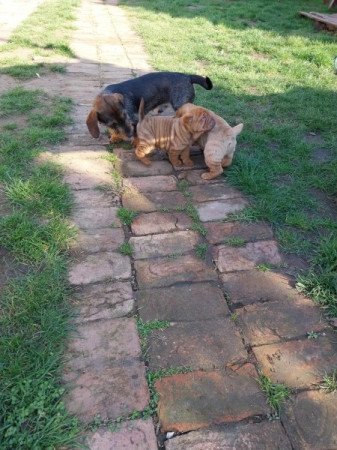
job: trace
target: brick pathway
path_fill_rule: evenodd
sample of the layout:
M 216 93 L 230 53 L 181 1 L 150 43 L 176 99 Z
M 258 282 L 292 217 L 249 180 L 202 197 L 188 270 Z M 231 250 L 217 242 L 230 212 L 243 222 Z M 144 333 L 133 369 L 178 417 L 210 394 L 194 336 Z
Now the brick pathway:
M 159 153 L 149 168 L 135 160 L 132 150 L 115 149 L 124 178 L 122 196 L 113 194 L 114 184 L 105 146 L 107 138 L 95 142 L 87 132 L 85 122 L 92 100 L 102 85 L 127 79 L 150 70 L 140 41 L 132 31 L 122 11 L 111 1 L 83 0 L 78 12 L 77 30 L 71 46 L 78 57 L 69 63 L 67 75 L 53 75 L 52 83 L 46 78 L 29 81 L 25 86 L 44 88 L 73 98 L 75 102 L 74 123 L 68 127 L 69 141 L 48 155 L 65 166 L 65 179 L 74 192 L 75 206 L 72 220 L 79 230 L 79 237 L 73 248 L 69 279 L 74 291 L 73 299 L 76 329 L 69 340 L 64 377 L 70 392 L 66 400 L 69 410 L 88 424 L 97 418 L 113 420 L 145 408 L 150 400 L 145 371 L 185 367 L 190 371 L 161 378 L 155 385 L 159 395 L 157 432 L 161 439 L 168 432 L 178 433 L 164 443 L 166 450 L 202 449 L 328 449 L 337 448 L 336 403 L 334 394 L 326 394 L 316 388 L 324 374 L 337 367 L 336 339 L 313 303 L 296 292 L 291 278 L 280 271 L 285 263 L 269 225 L 226 222 L 229 214 L 243 209 L 248 203 L 241 193 L 229 186 L 221 178 L 207 183 L 199 177 L 203 167 L 202 154 L 194 153 L 194 170 L 175 171 Z M 152 419 L 123 422 L 115 431 L 101 425 L 85 439 L 91 450 L 126 449 L 150 450 L 159 448 Z M 293 393 L 282 412 L 280 420 L 269 421 L 271 411 L 256 381 L 258 367 L 273 380 L 293 388 Z M 170 326 L 150 334 L 145 366 L 136 327 L 136 313 L 144 321 L 165 320 Z M 139 213 L 130 228 L 121 224 L 116 212 L 121 205 Z M 117 249 L 124 240 L 129 240 L 133 248 L 132 258 L 120 254 Z M 263 272 L 256 267 L 268 263 L 280 270 Z M 239 237 L 245 244 L 237 248 L 228 244 Z M 203 258 L 197 256 L 196 249 L 205 254 Z M 308 340 L 308 333 L 317 338 Z

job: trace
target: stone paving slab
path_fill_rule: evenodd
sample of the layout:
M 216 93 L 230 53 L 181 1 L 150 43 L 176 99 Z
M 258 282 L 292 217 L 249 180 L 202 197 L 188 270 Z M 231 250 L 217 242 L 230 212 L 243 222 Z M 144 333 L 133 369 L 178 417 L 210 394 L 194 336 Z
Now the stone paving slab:
M 187 171 L 183 171 L 178 174 L 178 179 L 181 180 L 186 180 L 191 185 L 206 185 L 218 183 L 222 183 L 224 179 L 220 178 L 216 178 L 212 180 L 205 180 L 201 178 L 201 174 L 205 173 L 205 170 L 191 170 Z
M 256 382 L 257 374 L 252 364 L 246 364 L 236 371 L 229 369 L 222 371 L 205 372 L 200 371 L 176 375 L 164 378 L 154 384 L 159 395 L 158 414 L 162 432 L 170 431 L 183 432 L 200 429 L 214 424 L 236 422 L 249 417 L 268 414 L 270 411 L 265 399 Z
M 227 245 L 220 246 L 214 249 L 213 255 L 217 266 L 220 272 L 231 272 L 243 270 L 250 270 L 255 268 L 259 264 L 264 264 L 277 265 L 281 264 L 282 260 L 276 241 L 272 240 L 268 240 L 264 241 L 259 241 L 252 243 L 248 243 L 244 246 L 240 247 L 231 247 Z
M 205 202 L 196 206 L 200 219 L 203 222 L 215 221 L 220 220 L 226 219 L 230 214 L 241 211 L 248 206 L 248 202 L 243 198 L 238 197 L 234 199 L 230 199 L 226 201 L 217 201 Z
M 204 226 L 207 231 L 206 239 L 212 244 L 224 244 L 226 239 L 236 238 L 240 238 L 247 242 L 274 238 L 273 237 L 273 233 L 271 228 L 269 225 L 262 223 L 254 223 L 226 222 L 212 222 L 210 223 L 205 223 Z
M 126 189 L 135 189 L 141 192 L 151 192 L 164 191 L 164 192 L 177 190 L 177 179 L 174 175 L 169 175 L 165 176 L 159 175 L 160 176 L 137 177 L 131 177 L 123 180 L 123 187 Z
M 146 420 L 137 420 L 127 421 L 117 427 L 116 431 L 110 431 L 109 429 L 105 428 L 100 429 L 89 435 L 86 441 L 86 444 L 89 450 L 157 450 L 157 442 L 152 421 L 150 419 Z
M 90 285 L 79 288 L 72 296 L 74 312 L 74 322 L 80 324 L 97 320 L 119 318 L 131 313 L 134 308 L 134 298 L 131 284 L 127 282 L 116 282 L 112 283 L 100 283 L 96 285 Z
M 157 370 L 161 368 L 180 367 L 188 367 L 195 369 L 211 370 L 221 368 L 230 365 L 242 363 L 248 360 L 248 355 L 244 347 L 239 331 L 231 319 L 224 317 L 225 318 L 202 321 L 198 321 L 179 323 L 171 323 L 171 326 L 162 330 L 156 330 L 152 332 L 149 338 L 149 348 L 148 352 L 149 362 L 149 366 L 151 370 Z
M 176 232 L 145 236 L 137 237 L 132 237 L 128 240 L 133 249 L 133 257 L 135 260 L 142 259 L 165 256 L 188 253 L 193 250 L 200 241 L 200 236 L 198 233 L 191 231 L 178 231 Z
M 162 288 L 140 290 L 136 292 L 137 301 L 139 314 L 143 321 L 152 321 L 156 320 L 171 321 L 189 321 L 202 320 L 227 316 L 230 312 L 222 292 L 216 285 L 206 282 L 204 283 L 190 283 Z
M 131 228 L 133 234 L 137 236 L 144 235 L 159 233 L 164 233 L 172 231 L 180 231 L 189 229 L 192 225 L 192 220 L 185 213 L 181 213 L 177 212 L 172 213 L 152 212 L 154 213 L 140 214 L 132 221 Z
M 188 189 L 192 194 L 193 201 L 198 202 L 206 202 L 216 200 L 216 201 L 223 200 L 227 200 L 236 198 L 240 198 L 240 200 L 243 198 L 242 193 L 236 189 L 231 187 L 223 182 L 224 183 L 218 184 L 210 184 L 193 186 Z
M 337 366 L 337 347 L 336 336 L 331 332 L 325 332 L 324 334 L 315 339 L 306 339 L 262 346 L 253 348 L 253 351 L 260 366 L 264 374 L 271 378 L 273 382 L 286 384 L 289 388 L 309 388 L 320 383 L 326 373 L 331 373 Z
M 116 251 L 121 244 L 123 243 L 125 238 L 123 230 L 118 228 L 115 229 L 111 228 L 92 228 L 94 229 L 81 230 L 78 232 L 76 241 L 71 245 L 71 250 L 76 253 L 88 253 L 107 252 Z
M 125 161 L 122 165 L 122 171 L 124 176 L 127 177 L 153 176 L 162 175 L 169 175 L 173 173 L 173 168 L 171 164 L 167 161 L 152 161 L 151 166 L 146 166 L 138 161 Z
M 69 391 L 65 399 L 65 403 L 67 408 L 70 413 L 76 415 L 81 420 L 87 423 L 93 420 L 99 415 L 102 420 L 109 419 L 115 419 L 121 416 L 128 415 L 136 410 L 141 411 L 147 406 L 149 399 L 149 395 L 145 375 L 145 368 L 144 364 L 134 359 L 124 360 L 120 360 L 116 366 L 91 366 L 90 369 L 84 372 L 66 372 L 63 378 L 67 385 Z
M 294 450 L 309 449 L 337 449 L 337 428 L 336 424 L 337 408 L 336 393 L 328 393 L 321 391 L 306 391 L 298 394 L 287 401 L 281 412 L 281 419 L 284 426 L 291 441 Z
M 168 286 L 181 282 L 204 281 L 208 281 L 217 280 L 217 275 L 215 270 L 204 261 L 192 255 L 185 255 L 175 258 L 160 258 L 153 260 L 141 260 L 135 261 L 135 267 L 137 274 L 138 285 L 142 288 L 146 288 Z
M 113 225 L 115 227 L 121 227 L 120 221 L 117 215 L 118 209 L 117 207 L 106 207 L 104 208 L 98 207 L 96 208 L 83 208 L 79 209 L 72 214 L 72 219 L 75 224 L 80 228 L 85 229 L 95 229 L 110 227 Z
M 109 280 L 121 280 L 131 278 L 131 266 L 129 257 L 121 255 L 122 254 L 111 252 L 100 252 L 85 257 L 78 261 L 71 264 L 69 271 L 68 280 L 71 285 L 84 285 Z
M 141 212 L 148 212 L 161 211 L 166 212 L 173 209 L 174 210 L 178 207 L 183 207 L 187 202 L 186 198 L 181 193 L 176 191 L 168 192 L 151 192 L 143 193 L 135 191 L 126 191 L 122 196 L 122 201 L 123 207 L 134 211 Z
M 269 271 L 265 272 L 257 270 L 251 270 L 249 271 L 245 271 L 233 273 L 225 273 L 221 275 L 221 278 L 225 292 L 229 296 L 231 303 L 235 306 L 247 305 L 253 303 L 261 301 L 283 301 L 283 299 L 296 300 L 299 294 L 293 286 L 294 280 L 287 276 Z
M 320 309 L 310 300 L 298 295 L 297 297 L 290 300 L 285 297 L 283 300 L 251 305 L 246 306 L 236 311 L 239 317 L 246 343 L 248 343 L 253 346 L 269 344 L 277 342 L 283 339 L 288 339 L 303 336 L 310 332 L 320 332 L 327 328 L 327 325 L 322 317 Z
M 283 450 L 291 450 L 292 448 L 288 438 L 279 421 L 270 421 L 266 422 L 217 426 L 210 429 L 195 431 L 175 437 L 165 442 L 165 450 L 218 450 L 270 450 L 274 449 Z
M 72 370 L 91 370 L 92 367 L 99 367 L 115 360 L 126 358 L 136 358 L 140 356 L 140 347 L 137 329 L 134 318 L 120 318 L 118 319 L 104 320 L 99 323 L 99 327 L 95 322 L 88 322 L 77 326 L 76 332 L 72 333 L 68 340 L 67 347 L 67 353 L 69 356 L 69 361 L 67 365 Z
M 104 208 L 113 206 L 118 199 L 118 197 L 115 197 L 110 193 L 98 190 L 93 190 L 88 190 L 73 191 L 72 194 L 74 201 L 75 208 L 98 208 L 96 207 Z

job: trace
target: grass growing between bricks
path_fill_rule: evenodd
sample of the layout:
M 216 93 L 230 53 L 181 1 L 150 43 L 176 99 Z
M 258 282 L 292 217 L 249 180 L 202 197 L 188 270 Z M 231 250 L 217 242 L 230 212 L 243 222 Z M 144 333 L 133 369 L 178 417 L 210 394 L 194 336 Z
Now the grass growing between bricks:
M 80 428 L 77 420 L 69 416 L 62 402 L 64 390 L 61 385 L 60 375 L 65 339 L 69 330 L 68 320 L 69 316 L 68 300 L 66 252 L 75 232 L 67 223 L 67 216 L 71 210 L 72 201 L 69 190 L 62 182 L 62 170 L 50 162 L 37 163 L 36 158 L 47 146 L 63 141 L 65 136 L 62 128 L 70 119 L 71 102 L 66 99 L 49 97 L 41 91 L 29 91 L 17 88 L 0 97 L 0 180 L 13 212 L 0 218 L 0 245 L 8 250 L 18 263 L 25 265 L 25 274 L 10 281 L 1 295 L 0 302 L 0 362 L 0 440 L 2 448 L 58 448 L 74 444 Z M 2 126 L 3 120 L 10 120 L 14 127 Z
M 49 71 L 62 73 L 66 70 L 62 64 L 51 62 L 55 56 L 64 60 L 68 58 L 74 57 L 68 43 L 74 17 L 74 8 L 80 4 L 79 0 L 45 0 L 33 13 L 14 30 L 9 41 L 0 47 L 0 73 L 4 73 L 20 79 L 25 79 L 42 75 Z
M 337 85 L 332 62 L 337 53 L 337 44 L 333 33 L 315 31 L 312 22 L 297 15 L 300 10 L 316 10 L 317 0 L 282 1 L 272 0 L 267 5 L 261 0 L 214 1 L 200 0 L 193 5 L 187 0 L 121 0 L 121 4 L 144 40 L 151 64 L 157 70 L 168 70 L 209 75 L 215 87 L 209 92 L 197 87 L 196 103 L 212 109 L 233 125 L 243 121 L 244 129 L 238 140 L 238 145 L 232 166 L 224 171 L 226 179 L 250 197 L 252 206 L 236 215 L 236 219 L 248 221 L 267 221 L 272 224 L 282 250 L 299 255 L 312 263 L 308 277 L 301 277 L 302 288 L 326 307 L 327 312 L 336 315 L 337 285 L 322 254 L 316 252 L 327 236 L 336 235 L 337 221 L 335 212 L 337 159 L 337 136 L 335 132 L 335 106 L 337 102 Z M 333 255 L 333 265 L 337 264 L 337 257 Z M 334 246 L 330 243 L 332 255 Z
M 262 391 L 266 394 L 267 402 L 272 409 L 275 415 L 278 417 L 280 408 L 283 403 L 290 395 L 290 391 L 288 387 L 282 384 L 273 383 L 266 375 L 260 374 L 259 379 L 257 380 Z

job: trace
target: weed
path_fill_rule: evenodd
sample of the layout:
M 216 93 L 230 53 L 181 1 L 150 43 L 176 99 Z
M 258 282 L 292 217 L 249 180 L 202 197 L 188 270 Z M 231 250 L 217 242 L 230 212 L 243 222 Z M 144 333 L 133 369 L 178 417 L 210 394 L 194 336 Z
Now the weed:
M 200 235 L 205 236 L 206 236 L 207 232 L 206 228 L 204 226 L 201 222 L 193 222 L 191 228 L 194 231 L 198 232 Z
M 123 207 L 122 207 L 118 209 L 117 214 L 123 225 L 125 225 L 130 226 L 137 215 L 137 212 L 133 211 Z
M 208 245 L 205 243 L 199 243 L 201 244 L 197 244 L 195 248 L 195 252 L 198 257 L 202 259 L 205 259 L 208 248 Z
M 290 391 L 288 387 L 282 384 L 273 383 L 266 375 L 260 374 L 258 380 L 259 385 L 262 390 L 267 396 L 267 402 L 277 415 L 279 414 L 280 408 L 282 404 L 290 395 Z
M 322 384 L 320 385 L 321 389 L 323 389 L 327 392 L 329 393 L 337 391 L 337 369 L 335 369 L 330 375 L 326 374 L 323 378 Z
M 133 250 L 133 249 L 132 245 L 128 242 L 123 242 L 118 248 L 119 252 L 124 255 L 131 256 L 132 256 Z
M 179 180 L 177 183 L 177 187 L 178 189 L 184 196 L 188 198 L 192 196 L 192 195 L 188 190 L 189 185 L 187 181 L 185 180 Z
M 237 322 L 238 318 L 238 314 L 236 313 L 232 313 L 230 317 L 233 322 Z
M 265 263 L 261 263 L 256 266 L 256 269 L 262 272 L 267 272 L 271 270 L 271 266 L 269 264 Z
M 168 327 L 169 327 L 170 323 L 167 321 L 163 321 L 157 320 L 153 321 L 145 322 L 140 318 L 138 318 L 137 321 L 137 325 L 138 333 L 140 337 L 142 352 L 145 358 L 147 353 L 148 339 L 149 335 L 155 330 L 163 330 Z
M 316 332 L 312 331 L 307 333 L 307 338 L 310 339 L 317 339 L 319 336 L 320 335 Z
M 245 241 L 243 238 L 239 237 L 229 237 L 231 238 L 226 238 L 224 241 L 225 244 L 235 247 L 240 247 L 245 245 Z

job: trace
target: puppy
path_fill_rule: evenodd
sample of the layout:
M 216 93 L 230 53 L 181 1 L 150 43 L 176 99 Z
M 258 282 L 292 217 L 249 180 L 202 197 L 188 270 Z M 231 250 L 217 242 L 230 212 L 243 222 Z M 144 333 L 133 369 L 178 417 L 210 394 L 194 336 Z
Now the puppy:
M 209 78 L 196 75 L 189 75 L 173 72 L 159 72 L 157 73 L 151 73 L 116 84 L 109 85 L 98 95 L 94 101 L 93 107 L 88 116 L 86 122 L 88 128 L 91 134 L 94 138 L 98 138 L 100 134 L 98 123 L 106 125 L 109 129 L 112 141 L 125 140 L 128 138 L 132 138 L 135 134 L 137 122 L 137 114 L 141 99 L 144 98 L 145 106 L 145 113 L 162 104 L 170 102 L 175 111 L 186 102 L 193 102 L 195 93 L 193 84 L 198 84 L 208 90 L 212 89 L 213 85 Z
M 144 111 L 144 100 L 142 99 L 140 103 L 139 114 L 139 121 L 137 127 L 137 133 L 135 154 L 140 161 L 146 165 L 151 163 L 147 156 L 156 148 L 166 150 L 170 161 L 173 166 L 179 166 L 183 164 L 189 166 L 193 166 L 193 163 L 189 156 L 190 148 L 191 143 L 199 138 L 204 133 L 211 130 L 215 125 L 215 121 L 205 109 L 200 115 L 192 114 L 184 114 L 179 118 L 163 116 L 145 116 Z
M 209 172 L 205 172 L 200 176 L 205 180 L 210 180 L 218 176 L 223 173 L 223 167 L 227 167 L 231 165 L 236 147 L 236 136 L 242 131 L 243 127 L 242 123 L 232 127 L 223 119 L 210 110 L 188 103 L 179 108 L 176 114 L 176 118 L 183 117 L 187 114 L 198 115 L 206 113 L 206 112 L 213 118 L 215 125 L 211 130 L 201 135 L 196 141 L 204 150 L 205 162 L 209 169 Z

